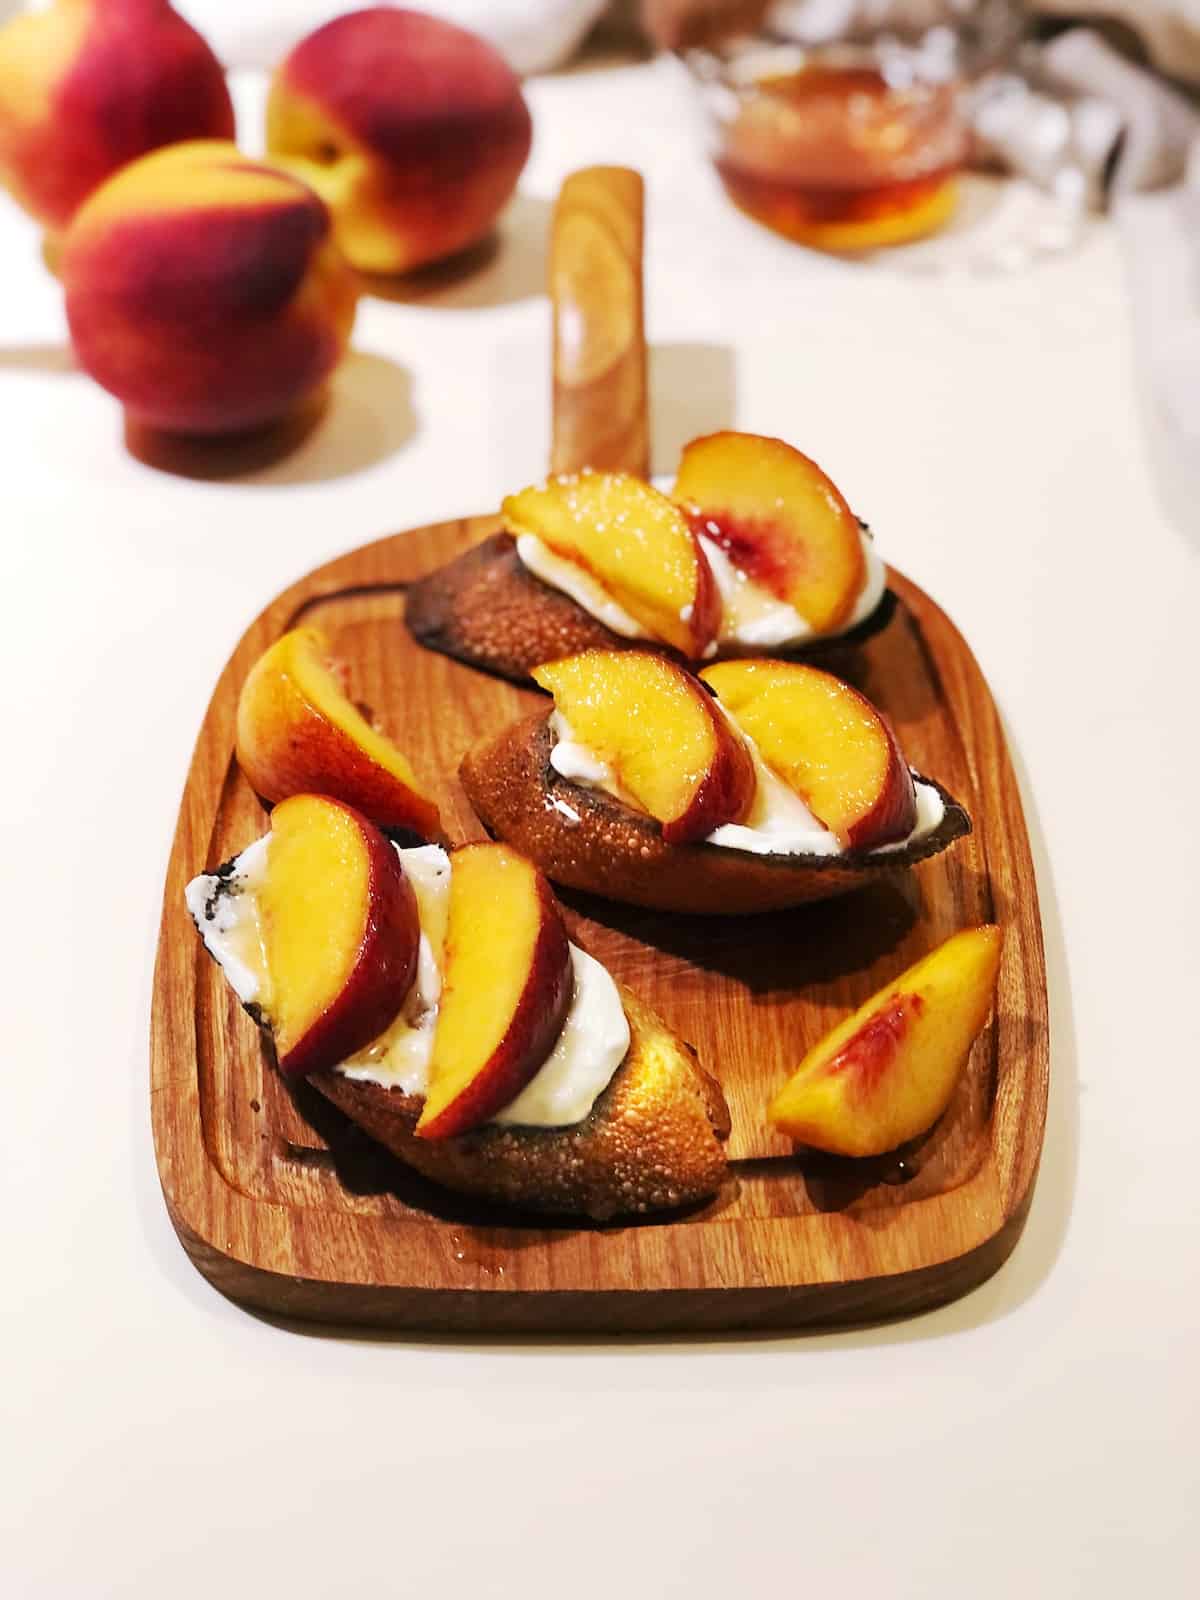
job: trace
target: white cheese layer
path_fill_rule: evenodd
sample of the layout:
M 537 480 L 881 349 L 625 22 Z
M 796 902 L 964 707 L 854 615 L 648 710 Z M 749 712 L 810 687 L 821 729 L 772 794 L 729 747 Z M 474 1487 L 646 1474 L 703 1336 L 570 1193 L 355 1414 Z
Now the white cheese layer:
M 257 914 L 248 914 L 247 908 L 253 904 L 265 868 L 269 833 L 244 849 L 222 873 L 198 876 L 187 885 L 185 892 L 186 905 L 209 952 L 217 962 L 243 1005 L 257 1002 L 261 995 L 266 966 Z
M 723 705 L 722 712 L 744 741 L 754 762 L 757 784 L 753 806 L 745 822 L 722 824 L 706 837 L 703 843 L 760 854 L 837 856 L 845 853 L 839 840 L 812 813 L 801 798 L 782 781 L 762 759 L 754 743 Z M 567 720 L 556 710 L 551 714 L 550 727 L 555 740 L 550 753 L 550 765 L 562 777 L 583 787 L 598 788 L 629 804 L 629 800 L 609 766 L 576 737 Z M 904 839 L 878 847 L 868 854 L 898 851 L 932 833 L 940 824 L 946 811 L 939 791 L 913 774 L 918 817 L 912 832 Z
M 399 1014 L 384 1033 L 335 1069 L 348 1078 L 377 1083 L 413 1094 L 422 1094 L 426 1088 L 442 986 L 441 976 L 451 873 L 450 858 L 442 848 L 431 845 L 396 851 L 416 896 L 421 929 L 416 976 Z
M 613 632 L 627 638 L 653 638 L 584 568 L 555 555 L 536 535 L 522 534 L 516 540 L 517 555 L 525 567 L 544 583 L 564 593 Z
M 815 630 L 794 608 L 778 598 L 735 566 L 719 543 L 701 533 L 700 540 L 722 600 L 722 620 L 717 639 L 707 654 L 716 654 L 721 643 L 775 651 L 812 639 Z M 535 535 L 523 534 L 516 539 L 517 556 L 526 568 L 542 581 L 564 593 L 613 632 L 625 638 L 650 639 L 656 637 L 644 628 L 583 568 L 555 554 Z M 834 637 L 857 626 L 877 608 L 886 587 L 886 570 L 868 534 L 860 531 L 866 569 L 864 585 L 846 624 L 823 637 Z
M 498 1124 L 553 1127 L 572 1125 L 584 1119 L 629 1050 L 630 1028 L 615 984 L 604 966 L 572 944 L 570 950 L 574 974 L 574 998 L 559 1038 L 542 1067 L 520 1094 L 491 1119 Z
M 529 1085 L 491 1120 L 497 1123 L 545 1127 L 571 1126 L 586 1117 L 628 1053 L 631 1032 L 612 976 L 602 965 L 571 944 L 574 990 L 571 1005 L 556 1045 Z M 394 846 L 416 895 L 421 931 L 416 977 L 399 1014 L 379 1038 L 334 1069 L 345 1076 L 418 1095 L 425 1093 L 442 988 L 442 970 L 452 858 L 437 845 L 409 849 Z M 242 852 L 222 873 L 201 875 L 186 886 L 185 901 L 205 945 L 244 1004 L 260 1001 L 267 984 L 256 891 L 264 872 L 270 833 Z
M 793 608 L 735 566 L 722 546 L 701 532 L 698 539 L 708 559 L 722 602 L 722 620 L 717 643 L 735 643 L 741 647 L 768 650 L 784 649 L 813 638 L 814 628 Z M 869 535 L 859 529 L 866 570 L 864 585 L 844 626 L 823 637 L 835 637 L 854 628 L 876 610 L 886 587 L 886 570 Z

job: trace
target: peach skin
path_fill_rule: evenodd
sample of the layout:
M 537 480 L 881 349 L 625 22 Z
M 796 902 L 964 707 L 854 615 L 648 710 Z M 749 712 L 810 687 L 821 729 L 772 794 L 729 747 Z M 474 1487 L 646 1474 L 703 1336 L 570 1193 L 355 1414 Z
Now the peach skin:
M 257 660 L 244 683 L 237 707 L 236 750 L 239 766 L 260 797 L 272 803 L 306 790 L 331 795 L 356 808 L 382 828 L 413 831 L 433 840 L 441 834 L 438 807 L 424 794 L 404 754 L 365 719 L 344 690 L 345 668 L 331 657 L 327 638 L 316 627 L 304 626 L 287 632 Z
M 374 825 L 340 801 L 317 795 L 296 795 L 278 807 L 273 816 L 265 879 L 258 898 L 269 986 L 263 1013 L 269 1018 L 279 1069 L 287 1077 L 332 1067 L 376 1038 L 397 1015 L 416 974 L 420 933 L 417 901 L 395 850 Z
M 352 329 L 358 292 L 356 280 L 333 244 L 331 223 L 324 203 L 296 178 L 245 158 L 227 142 L 195 141 L 153 153 L 125 168 L 99 188 L 78 212 L 65 237 L 61 269 L 71 336 L 80 365 L 140 423 L 171 432 L 218 435 L 240 432 L 274 422 L 292 412 L 321 387 L 344 353 Z
M 425 1104 L 415 1130 L 417 1137 L 433 1140 L 453 1136 L 483 1124 L 518 1095 L 539 1070 L 557 1040 L 572 999 L 573 977 L 566 928 L 548 882 L 530 861 L 501 843 L 472 843 L 454 851 L 445 946 L 444 986 L 436 1027 Z
M 271 86 L 267 110 L 267 145 L 270 159 L 296 173 L 322 195 L 333 212 L 338 243 L 352 266 L 381 275 L 405 272 L 464 250 L 485 236 L 514 189 L 529 152 L 532 122 L 516 75 L 490 43 L 441 19 L 390 7 L 373 7 L 338 17 L 302 40 L 278 68 Z
M 0 30 L 0 178 L 19 204 L 53 233 L 63 229 L 89 194 L 115 171 L 153 149 L 187 140 L 234 138 L 234 115 L 222 67 L 205 41 L 165 0 L 57 0 L 48 9 L 16 17 Z

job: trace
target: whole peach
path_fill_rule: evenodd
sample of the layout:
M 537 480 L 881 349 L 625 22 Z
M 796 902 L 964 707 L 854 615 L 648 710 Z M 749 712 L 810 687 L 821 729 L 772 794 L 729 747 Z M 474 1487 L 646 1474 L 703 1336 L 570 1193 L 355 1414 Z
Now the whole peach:
M 358 283 L 333 243 L 329 214 L 323 202 L 296 178 L 245 158 L 230 142 L 200 141 L 172 146 L 131 164 L 99 188 L 77 214 L 64 239 L 61 272 L 71 335 L 79 362 L 94 379 L 118 398 L 133 419 L 156 428 L 183 433 L 219 434 L 246 430 L 284 417 L 324 381 L 345 351 L 354 319 Z
M 222 67 L 202 37 L 164 0 L 56 0 L 49 9 L 16 17 L 0 30 L 0 178 L 21 205 L 50 230 L 62 229 L 89 193 L 121 166 L 155 148 L 194 138 L 233 138 L 234 115 Z
M 493 46 L 468 31 L 434 17 L 402 9 L 375 7 L 341 16 L 300 41 L 276 72 L 267 105 L 267 143 L 271 158 L 304 178 L 327 200 L 333 213 L 339 245 L 354 267 L 374 273 L 400 273 L 456 253 L 484 237 L 512 192 L 529 153 L 532 123 L 516 75 Z

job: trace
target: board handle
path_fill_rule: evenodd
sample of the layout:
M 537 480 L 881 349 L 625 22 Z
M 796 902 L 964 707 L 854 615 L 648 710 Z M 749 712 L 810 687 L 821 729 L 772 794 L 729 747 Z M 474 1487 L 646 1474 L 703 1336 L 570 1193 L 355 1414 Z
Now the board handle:
M 644 185 L 640 174 L 628 168 L 600 166 L 579 170 L 565 179 L 554 210 L 549 265 L 549 287 L 553 311 L 553 376 L 551 472 L 568 473 L 587 467 L 648 475 L 647 359 L 643 310 Z

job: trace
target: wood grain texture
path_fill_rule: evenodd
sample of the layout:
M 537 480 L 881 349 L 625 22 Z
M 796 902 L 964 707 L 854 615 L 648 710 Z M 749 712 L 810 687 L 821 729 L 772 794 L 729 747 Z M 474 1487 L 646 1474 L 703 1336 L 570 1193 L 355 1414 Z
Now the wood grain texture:
M 553 421 L 551 471 L 574 472 L 587 466 L 648 476 L 647 359 L 644 329 L 642 268 L 644 192 L 640 174 L 623 167 L 594 167 L 571 174 L 563 184 L 553 215 L 548 282 L 553 306 Z
M 481 835 L 455 774 L 467 747 L 540 703 L 535 694 L 420 647 L 403 626 L 406 585 L 497 531 L 496 518 L 475 518 L 385 539 L 321 568 L 281 595 L 249 629 L 215 687 L 184 792 L 165 890 L 151 1025 L 152 1118 L 160 1178 L 174 1224 L 197 1266 L 223 1293 L 272 1313 L 387 1327 L 490 1331 L 634 1330 L 781 1327 L 905 1314 L 959 1295 L 994 1271 L 1016 1242 L 1029 1200 L 1042 1142 L 1048 1075 L 1047 1006 L 1036 889 L 1019 798 L 991 697 L 969 650 L 948 620 L 919 589 L 892 573 L 900 604 L 892 623 L 858 652 L 856 680 L 893 718 L 908 756 L 963 800 L 975 820 L 975 834 L 902 878 L 829 903 L 753 918 L 692 919 L 568 896 L 570 931 L 698 1050 L 702 1062 L 721 1079 L 733 1116 L 731 1180 L 712 1203 L 684 1215 L 635 1223 L 548 1225 L 438 1190 L 380 1150 L 307 1085 L 289 1091 L 269 1067 L 256 1030 L 205 953 L 183 906 L 184 885 L 264 832 L 266 817 L 233 760 L 235 699 L 253 660 L 299 619 L 318 621 L 350 667 L 352 687 L 430 783 L 452 838 Z M 977 1043 L 949 1111 L 926 1137 L 890 1159 L 853 1163 L 796 1151 L 765 1124 L 765 1102 L 821 1033 L 954 930 L 990 919 L 1007 929 L 996 1015 Z

